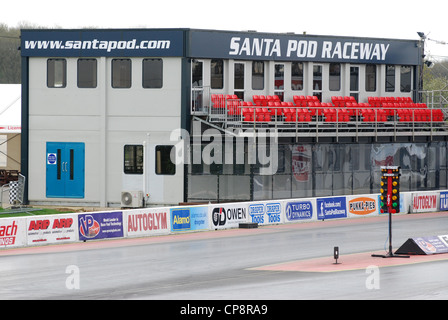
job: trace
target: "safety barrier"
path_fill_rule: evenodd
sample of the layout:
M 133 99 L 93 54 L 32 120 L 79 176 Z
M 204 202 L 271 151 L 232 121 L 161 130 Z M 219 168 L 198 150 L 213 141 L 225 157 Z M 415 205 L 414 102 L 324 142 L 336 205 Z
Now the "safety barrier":
M 251 223 L 256 223 L 261 226 L 268 225 L 351 218 L 381 215 L 379 208 L 379 194 L 356 195 L 278 200 L 203 205 L 150 208 L 52 215 L 9 218 L 0 218 L 0 248 L 11 248 L 119 238 L 146 237 L 161 235 L 232 228 L 238 228 L 240 224 Z M 448 190 L 425 192 L 401 192 L 400 197 L 400 207 L 402 213 L 448 211 Z

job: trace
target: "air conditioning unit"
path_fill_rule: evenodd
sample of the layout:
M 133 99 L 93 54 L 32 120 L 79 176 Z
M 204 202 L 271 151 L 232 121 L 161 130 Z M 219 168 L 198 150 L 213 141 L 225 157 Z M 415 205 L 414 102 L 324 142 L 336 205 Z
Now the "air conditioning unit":
M 121 207 L 138 208 L 143 207 L 143 192 L 141 191 L 122 191 L 121 196 Z

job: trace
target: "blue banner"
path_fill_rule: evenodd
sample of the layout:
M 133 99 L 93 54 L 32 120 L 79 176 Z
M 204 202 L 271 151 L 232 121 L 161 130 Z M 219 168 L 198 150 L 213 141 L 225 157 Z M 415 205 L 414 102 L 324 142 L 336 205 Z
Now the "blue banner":
M 287 221 L 291 221 L 306 220 L 312 219 L 313 209 L 312 203 L 309 201 L 301 201 L 299 202 L 288 202 L 286 206 L 286 217 Z
M 440 211 L 448 211 L 448 192 L 444 191 L 446 192 L 440 192 Z
M 422 64 L 420 42 L 416 40 L 382 39 L 366 38 L 321 36 L 294 34 L 283 34 L 248 32 L 230 32 L 206 30 L 191 30 L 190 57 L 262 60 L 299 61 L 387 64 L 418 65 Z
M 99 212 L 95 213 L 78 214 L 79 238 L 81 241 L 86 240 L 91 240 L 108 238 L 112 238 L 123 237 L 123 223 L 122 212 Z
M 127 30 L 93 30 L 84 29 L 82 30 L 22 30 L 21 35 L 21 56 L 67 57 L 100 57 L 104 56 L 129 57 L 157 57 L 176 56 L 180 57 L 184 56 L 184 31 L 180 29 L 176 30 L 170 29 L 151 30 L 147 29 Z
M 317 199 L 317 207 L 318 219 L 321 220 L 328 219 L 343 218 L 347 218 L 346 201 L 346 197 L 332 197 L 330 198 L 321 198 Z
M 250 222 L 254 223 L 263 224 L 272 224 L 281 222 L 281 204 L 277 202 L 273 202 L 271 203 L 260 203 L 249 205 L 249 212 Z
M 171 231 L 180 231 L 201 230 L 208 229 L 208 206 L 202 207 L 194 207 L 176 208 L 170 209 L 171 221 Z

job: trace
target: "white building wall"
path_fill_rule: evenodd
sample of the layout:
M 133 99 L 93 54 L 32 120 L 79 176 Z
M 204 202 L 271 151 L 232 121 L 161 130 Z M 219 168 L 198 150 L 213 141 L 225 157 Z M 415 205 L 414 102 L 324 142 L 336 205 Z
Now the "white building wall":
M 177 166 L 175 176 L 155 176 L 154 152 L 156 145 L 174 145 L 169 139 L 171 131 L 180 127 L 181 109 L 181 58 L 163 58 L 163 89 L 146 89 L 142 87 L 142 58 L 132 58 L 132 86 L 128 89 L 119 89 L 111 87 L 111 58 L 97 58 L 98 68 L 97 88 L 77 88 L 77 58 L 67 58 L 67 84 L 65 88 L 47 88 L 47 58 L 29 58 L 29 115 L 30 119 L 29 148 L 29 190 L 29 199 L 31 203 L 58 202 L 68 203 L 73 202 L 104 206 L 109 205 L 120 206 L 121 190 L 127 186 L 134 185 L 149 194 L 149 201 L 155 203 L 176 204 L 183 201 L 183 166 Z M 48 141 L 85 143 L 85 197 L 81 199 L 47 199 L 45 190 L 46 172 L 46 145 Z M 123 172 L 124 144 L 146 144 L 147 163 L 143 175 L 125 175 Z M 146 184 L 147 190 L 142 189 Z

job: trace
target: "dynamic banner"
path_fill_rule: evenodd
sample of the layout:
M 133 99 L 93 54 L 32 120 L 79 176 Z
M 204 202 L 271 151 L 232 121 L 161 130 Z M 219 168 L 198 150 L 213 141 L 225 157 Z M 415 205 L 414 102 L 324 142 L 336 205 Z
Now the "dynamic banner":
M 72 214 L 68 215 L 57 215 L 40 217 L 38 216 L 27 218 L 27 241 L 28 245 L 49 244 L 78 241 L 78 222 L 77 215 Z
M 285 206 L 285 222 L 297 222 L 306 221 L 317 220 L 317 217 L 315 213 L 314 208 L 316 207 L 316 203 L 315 199 L 305 200 L 304 198 L 303 200 L 285 201 L 286 205 Z
M 79 232 L 79 240 L 92 240 L 110 238 L 116 238 L 124 236 L 123 225 L 123 216 L 121 211 L 119 212 L 97 212 L 82 214 L 78 214 Z
M 448 211 L 448 192 L 444 191 L 440 192 L 440 206 L 439 210 L 442 211 Z

